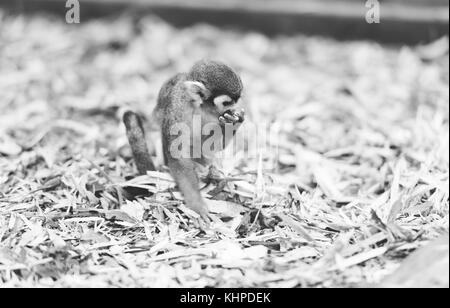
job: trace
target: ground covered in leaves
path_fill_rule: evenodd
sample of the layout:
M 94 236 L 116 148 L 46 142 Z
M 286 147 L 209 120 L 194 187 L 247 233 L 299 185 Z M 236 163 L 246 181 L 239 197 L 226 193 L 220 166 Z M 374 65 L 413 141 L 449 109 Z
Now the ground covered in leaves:
M 71 26 L 55 19 L 38 16 L 7 16 L 0 10 L 0 286 L 11 287 L 43 286 L 62 287 L 337 287 L 377 284 L 396 269 L 409 253 L 449 230 L 449 71 L 448 38 L 430 45 L 412 48 L 384 47 L 369 42 L 338 42 L 319 38 L 295 37 L 270 39 L 260 34 L 228 31 L 202 25 L 185 29 L 176 29 L 155 18 L 148 17 L 138 21 L 125 17 L 110 21 L 93 21 Z M 222 167 L 229 181 L 211 184 L 203 190 L 216 220 L 205 233 L 192 224 L 194 214 L 182 205 L 181 197 L 165 169 L 137 178 L 124 130 L 117 116 L 124 105 L 150 114 L 161 84 L 176 72 L 187 70 L 194 62 L 203 58 L 220 59 L 235 67 L 241 74 L 246 87 L 245 100 L 250 120 L 277 128 L 277 135 L 266 148 L 227 159 Z

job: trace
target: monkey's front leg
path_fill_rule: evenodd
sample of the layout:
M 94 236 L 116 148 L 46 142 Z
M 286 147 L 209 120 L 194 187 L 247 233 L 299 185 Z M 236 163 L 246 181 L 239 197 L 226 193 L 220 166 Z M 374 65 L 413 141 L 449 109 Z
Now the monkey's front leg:
M 195 170 L 195 163 L 189 159 L 176 159 L 169 157 L 168 166 L 185 200 L 187 207 L 199 214 L 203 220 L 207 223 L 209 222 L 208 212 L 208 208 L 200 193 L 199 186 L 199 181 L 198 176 Z

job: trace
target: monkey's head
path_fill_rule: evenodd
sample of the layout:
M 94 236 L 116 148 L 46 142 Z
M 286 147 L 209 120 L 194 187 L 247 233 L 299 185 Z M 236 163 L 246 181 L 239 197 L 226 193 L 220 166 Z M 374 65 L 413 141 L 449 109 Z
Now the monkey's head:
M 217 108 L 221 112 L 233 107 L 240 100 L 243 89 L 243 84 L 241 79 L 233 69 L 222 63 L 208 60 L 204 60 L 195 64 L 188 75 L 189 81 L 188 82 L 190 89 L 200 96 L 204 103 L 209 106 Z

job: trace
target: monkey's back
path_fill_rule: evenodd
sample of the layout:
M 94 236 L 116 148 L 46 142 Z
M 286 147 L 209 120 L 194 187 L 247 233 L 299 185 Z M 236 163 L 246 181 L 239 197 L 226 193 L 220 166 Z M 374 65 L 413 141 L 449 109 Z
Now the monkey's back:
M 166 119 L 172 121 L 181 120 L 181 114 L 187 106 L 183 106 L 186 100 L 183 82 L 187 80 L 186 74 L 182 73 L 173 77 L 164 83 L 159 93 L 158 98 L 157 104 L 153 112 L 154 117 L 158 122 L 161 127 Z
M 157 104 L 153 112 L 153 116 L 157 121 L 160 126 L 163 144 L 163 151 L 165 162 L 168 163 L 170 145 L 177 135 L 172 135 L 171 131 L 183 126 L 189 129 L 192 127 L 192 120 L 193 108 L 190 103 L 192 99 L 186 91 L 185 82 L 187 79 L 187 74 L 181 73 L 168 80 L 162 87 L 159 93 Z

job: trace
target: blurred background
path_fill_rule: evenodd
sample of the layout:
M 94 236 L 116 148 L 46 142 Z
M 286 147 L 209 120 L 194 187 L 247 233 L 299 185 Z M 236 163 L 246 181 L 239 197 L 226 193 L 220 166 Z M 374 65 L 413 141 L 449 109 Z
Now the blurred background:
M 309 34 L 329 35 L 338 38 L 349 39 L 374 39 L 380 41 L 394 43 L 416 43 L 428 41 L 438 38 L 448 33 L 448 0 L 329 0 L 251 0 L 247 1 L 231 0 L 193 0 L 189 1 L 175 0 L 80 0 L 83 19 L 124 13 L 126 11 L 133 11 L 134 16 L 151 13 L 156 14 L 175 25 L 182 26 L 190 25 L 200 22 L 207 22 L 211 24 L 249 29 L 261 31 L 267 34 L 295 34 L 301 32 Z M 66 0 L 3 0 L 0 5 L 16 13 L 43 11 L 51 11 L 64 17 Z M 380 3 L 383 22 L 375 26 L 366 22 L 364 17 L 372 3 Z

